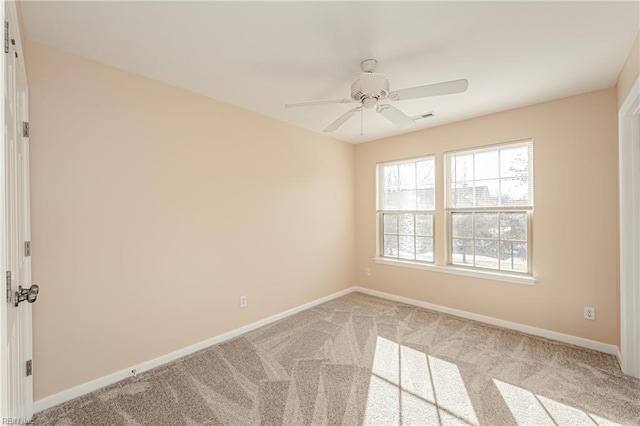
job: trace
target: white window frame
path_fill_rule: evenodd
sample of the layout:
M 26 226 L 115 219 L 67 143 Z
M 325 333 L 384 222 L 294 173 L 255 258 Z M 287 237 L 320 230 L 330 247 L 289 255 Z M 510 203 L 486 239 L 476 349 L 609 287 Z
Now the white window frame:
M 445 211 L 447 235 L 446 241 L 447 265 L 451 267 L 466 269 L 472 271 L 489 271 L 498 274 L 506 274 L 516 276 L 533 277 L 533 210 L 534 200 L 533 177 L 533 139 L 527 139 L 518 141 L 495 144 L 482 147 L 464 149 L 446 152 L 444 156 L 445 170 L 445 188 L 446 200 Z M 510 148 L 518 146 L 529 146 L 532 153 L 530 159 L 528 181 L 531 199 L 530 206 L 512 206 L 450 207 L 451 187 L 450 154 L 474 154 Z M 498 268 L 493 268 L 475 265 L 475 225 L 472 229 L 472 245 L 474 261 L 474 265 L 468 265 L 453 263 L 453 240 L 452 217 L 453 213 L 499 213 L 508 213 L 511 212 L 526 212 L 527 232 L 527 272 L 500 269 L 501 265 L 500 258 L 501 249 L 500 228 L 498 221 L 498 237 L 497 242 Z
M 394 261 L 414 262 L 418 264 L 435 265 L 435 236 L 436 220 L 435 216 L 436 194 L 436 185 L 437 167 L 435 155 L 431 154 L 422 156 L 399 160 L 378 163 L 376 169 L 376 210 L 378 225 L 378 258 Z M 432 160 L 434 167 L 434 181 L 433 186 L 434 202 L 433 209 L 425 210 L 386 210 L 381 208 L 383 188 L 381 179 L 382 171 L 385 166 L 405 164 L 408 163 L 415 163 L 426 160 Z M 416 239 L 418 236 L 415 229 L 416 223 L 416 215 L 422 214 L 431 216 L 432 222 L 431 230 L 432 254 L 432 260 L 405 259 L 399 256 L 400 248 L 399 236 L 401 236 L 398 223 L 397 235 L 398 237 L 398 257 L 385 256 L 384 251 L 384 236 L 392 234 L 385 234 L 384 229 L 384 214 L 392 214 L 396 215 L 407 214 L 413 214 L 414 218 L 414 231 L 413 235 L 414 241 L 414 257 L 416 257 Z

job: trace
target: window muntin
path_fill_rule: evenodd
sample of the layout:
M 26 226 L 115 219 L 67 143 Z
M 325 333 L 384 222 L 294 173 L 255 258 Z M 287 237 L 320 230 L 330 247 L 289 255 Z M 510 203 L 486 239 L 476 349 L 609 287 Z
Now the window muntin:
M 445 158 L 448 166 L 447 181 L 447 203 L 449 238 L 449 264 L 520 273 L 531 273 L 531 218 L 533 205 L 532 148 L 531 140 L 486 148 L 448 153 Z
M 476 150 L 470 150 L 447 153 L 448 174 L 447 209 L 506 207 L 521 207 L 533 208 L 532 145 L 530 141 Z
M 380 255 L 384 257 L 425 262 L 434 262 L 433 237 L 433 219 L 435 204 L 435 165 L 434 156 L 415 159 L 386 163 L 378 165 L 378 215 L 380 223 Z
M 528 211 L 488 211 L 472 212 L 467 211 L 463 212 L 451 212 L 451 264 L 505 271 L 525 273 L 529 272 L 528 215 Z
M 419 212 L 421 213 L 410 212 L 396 213 L 382 212 L 382 243 L 381 256 L 384 257 L 430 262 L 434 262 L 433 247 L 433 213 Z
M 418 210 L 427 211 L 433 211 L 435 204 L 435 194 L 434 157 L 426 157 L 418 159 L 400 162 L 384 163 L 379 165 L 379 178 L 378 183 L 379 187 L 378 210 L 389 211 L 414 211 Z

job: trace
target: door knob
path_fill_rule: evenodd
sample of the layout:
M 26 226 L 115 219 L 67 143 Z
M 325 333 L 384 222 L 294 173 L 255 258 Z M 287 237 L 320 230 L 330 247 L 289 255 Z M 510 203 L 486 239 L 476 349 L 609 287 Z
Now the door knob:
M 18 307 L 19 303 L 25 300 L 30 303 L 34 303 L 37 299 L 39 291 L 39 285 L 34 284 L 29 288 L 27 289 L 20 286 L 19 287 L 15 294 L 15 306 Z

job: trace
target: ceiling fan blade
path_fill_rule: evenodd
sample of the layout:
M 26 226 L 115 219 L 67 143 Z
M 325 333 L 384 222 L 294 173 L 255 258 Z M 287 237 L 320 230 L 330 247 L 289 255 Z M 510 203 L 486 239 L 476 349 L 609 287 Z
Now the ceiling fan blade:
M 389 98 L 393 100 L 402 100 L 427 97 L 444 95 L 465 92 L 468 87 L 468 80 L 464 79 L 452 81 L 403 89 L 391 93 Z
M 388 104 L 384 104 L 377 107 L 376 111 L 393 123 L 402 128 L 405 129 L 415 125 L 415 121 L 401 111 L 396 108 Z
M 335 131 L 353 116 L 361 110 L 361 107 L 357 107 L 352 109 L 341 116 L 336 120 L 324 129 L 323 132 L 328 133 Z
M 285 107 L 288 108 L 298 107 L 311 106 L 329 104 L 339 104 L 350 103 L 355 102 L 351 99 L 339 99 L 335 100 L 322 100 L 308 101 L 289 103 L 285 104 Z

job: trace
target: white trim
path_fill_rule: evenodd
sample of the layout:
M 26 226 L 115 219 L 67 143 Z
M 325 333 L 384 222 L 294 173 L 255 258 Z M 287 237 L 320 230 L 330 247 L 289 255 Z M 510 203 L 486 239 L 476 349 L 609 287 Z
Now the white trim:
M 410 268 L 427 270 L 437 272 L 480 278 L 526 285 L 534 285 L 538 278 L 530 276 L 512 274 L 508 274 L 503 272 L 497 272 L 463 268 L 452 266 L 445 266 L 399 259 L 398 260 L 381 257 L 377 257 L 373 258 L 374 263 Z
M 7 345 L 9 337 L 6 324 L 9 304 L 6 303 L 5 288 L 5 276 L 7 269 L 7 249 L 8 241 L 6 229 L 6 199 L 7 195 L 6 188 L 6 172 L 5 168 L 6 160 L 5 154 L 7 141 L 3 131 L 2 140 L 2 145 L 0 148 L 0 165 L 2 165 L 2 170 L 0 173 L 0 272 L 2 280 L 0 295 L 2 299 L 0 303 L 0 414 L 0 418 L 4 418 L 9 415 L 8 409 L 9 397 L 9 374 L 7 357 L 8 355 Z M 2 82 L 4 93 L 5 71 L 5 63 L 7 55 L 3 54 L 0 60 L 0 78 Z M 3 118 L 3 129 L 5 124 L 5 103 L 4 99 L 0 105 L 0 113 Z M 1 21 L 5 22 L 6 18 L 4 3 L 0 10 Z
M 130 367 L 63 391 L 34 402 L 34 412 L 36 413 L 81 396 L 132 376 L 132 369 L 138 374 L 211 346 L 215 345 L 297 313 L 342 296 L 346 295 L 355 291 L 355 287 L 350 287 L 346 289 L 274 315 L 211 338 L 195 344 Z
M 617 352 L 616 355 L 619 365 L 622 366 L 622 357 L 620 347 L 615 347 L 617 348 Z
M 626 374 L 640 378 L 640 266 L 637 261 L 640 256 L 640 174 L 640 126 L 639 122 L 640 100 L 640 76 L 631 89 L 619 111 L 618 117 L 619 131 L 619 202 L 620 246 L 620 338 L 621 342 L 620 361 L 622 371 Z
M 398 302 L 412 305 L 431 310 L 496 326 L 514 330 L 533 335 L 565 343 L 590 349 L 613 355 L 617 355 L 618 350 L 617 346 L 591 340 L 522 324 L 456 309 L 417 300 L 357 286 L 355 290 L 362 293 Z

